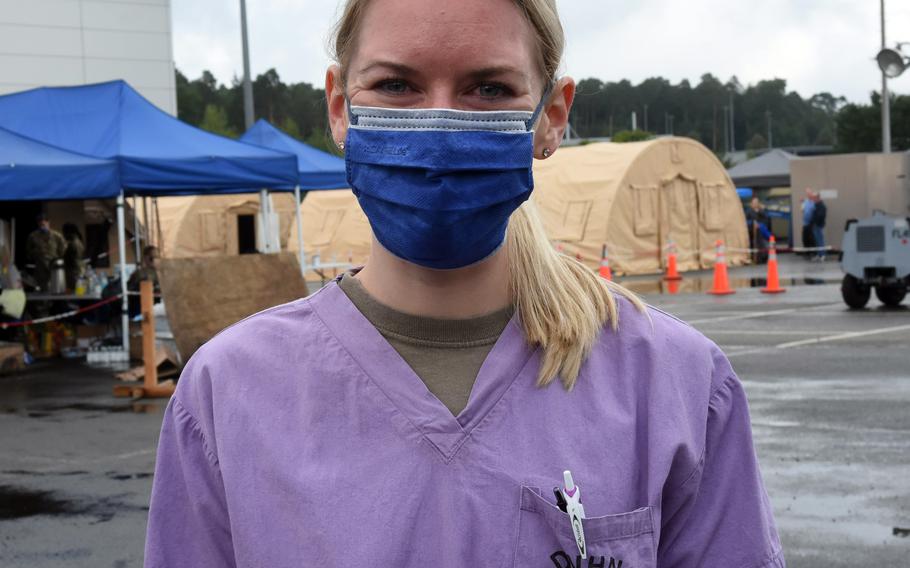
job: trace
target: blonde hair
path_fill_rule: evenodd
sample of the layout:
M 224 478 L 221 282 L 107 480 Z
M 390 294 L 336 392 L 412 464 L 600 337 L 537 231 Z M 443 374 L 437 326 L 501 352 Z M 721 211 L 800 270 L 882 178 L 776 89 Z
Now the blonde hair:
M 552 247 L 533 202 L 528 201 L 513 213 L 509 225 L 507 239 L 511 293 L 518 319 L 529 343 L 543 349 L 537 385 L 548 386 L 559 376 L 567 391 L 574 387 L 582 366 L 606 324 L 614 330 L 618 330 L 619 316 L 615 293 L 627 298 L 640 311 L 645 312 L 645 304 L 631 291 L 601 278 L 582 263 L 559 253 Z M 512 0 L 523 12 L 536 33 L 539 53 L 539 70 L 545 82 L 557 76 L 563 53 L 565 40 L 555 0 Z M 360 25 L 369 0 L 347 0 L 334 32 L 334 57 L 345 76 L 353 52 Z

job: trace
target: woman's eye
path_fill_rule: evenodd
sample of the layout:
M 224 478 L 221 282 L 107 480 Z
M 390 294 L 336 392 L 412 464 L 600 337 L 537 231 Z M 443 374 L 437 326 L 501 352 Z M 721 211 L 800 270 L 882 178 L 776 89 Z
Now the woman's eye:
M 387 80 L 380 83 L 377 88 L 386 93 L 396 95 L 405 94 L 408 90 L 408 85 L 404 81 L 398 80 Z
M 478 95 L 484 98 L 498 98 L 508 94 L 508 89 L 502 85 L 492 84 L 484 84 L 477 87 L 477 91 Z

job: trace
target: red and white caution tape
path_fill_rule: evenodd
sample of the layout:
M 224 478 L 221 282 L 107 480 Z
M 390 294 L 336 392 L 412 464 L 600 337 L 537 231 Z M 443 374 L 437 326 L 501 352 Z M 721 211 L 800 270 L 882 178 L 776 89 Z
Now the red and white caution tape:
M 11 322 L 0 322 L 0 329 L 4 329 L 16 327 L 22 327 L 50 322 L 65 319 L 100 308 L 105 305 L 121 299 L 122 295 L 119 294 L 105 299 L 93 304 L 63 313 L 31 320 Z

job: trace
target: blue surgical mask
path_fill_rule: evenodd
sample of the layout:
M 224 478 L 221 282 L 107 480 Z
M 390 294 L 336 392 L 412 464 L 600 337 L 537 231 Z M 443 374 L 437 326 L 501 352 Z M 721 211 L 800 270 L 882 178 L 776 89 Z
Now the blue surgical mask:
M 379 243 L 395 256 L 424 267 L 436 269 L 453 269 L 465 267 L 488 258 L 502 246 L 510 216 L 530 195 L 533 188 L 533 128 L 547 96 L 534 112 L 518 111 L 475 112 L 446 109 L 404 109 L 349 107 L 350 124 L 345 147 L 347 179 L 369 221 Z

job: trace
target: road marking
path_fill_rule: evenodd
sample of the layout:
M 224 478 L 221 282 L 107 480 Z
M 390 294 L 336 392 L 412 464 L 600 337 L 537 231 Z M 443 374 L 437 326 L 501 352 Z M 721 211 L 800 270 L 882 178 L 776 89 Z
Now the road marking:
M 802 336 L 824 336 L 851 333 L 846 331 L 829 331 L 807 330 L 782 330 L 778 331 L 770 330 L 739 329 L 737 330 L 707 330 L 703 333 L 707 335 L 737 334 L 765 336 L 789 335 Z
M 780 349 L 785 349 L 807 345 L 855 338 L 894 332 L 910 331 L 910 325 L 901 325 L 864 331 L 852 332 L 829 336 L 790 342 L 777 345 L 776 347 Z
M 832 303 L 807 307 L 791 308 L 779 310 L 747 312 L 743 314 L 730 316 L 723 316 L 698 320 L 693 320 L 686 322 L 691 325 L 707 323 L 712 323 L 726 321 L 745 320 L 777 315 L 782 315 L 804 311 L 817 310 L 839 305 L 839 303 Z
M 132 458 L 156 454 L 157 448 L 146 449 L 103 456 L 87 457 L 74 459 L 35 455 L 24 455 L 18 454 L 14 456 L 2 456 L 4 464 L 8 463 L 23 462 L 53 464 L 46 467 L 36 468 L 29 468 L 33 471 L 41 473 L 48 473 L 63 468 L 67 468 L 75 466 L 96 464 L 98 463 L 125 460 Z
M 750 354 L 763 353 L 777 349 L 788 349 L 805 346 L 870 336 L 888 333 L 896 333 L 904 331 L 910 331 L 910 325 L 902 325 L 863 331 L 844 333 L 833 335 L 783 343 L 768 347 L 757 347 L 753 349 L 747 349 L 740 351 L 736 351 L 726 354 L 727 358 L 732 358 Z

